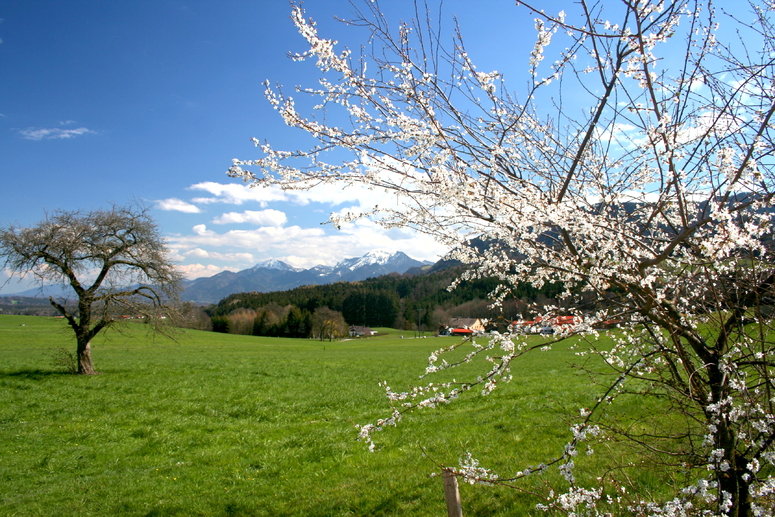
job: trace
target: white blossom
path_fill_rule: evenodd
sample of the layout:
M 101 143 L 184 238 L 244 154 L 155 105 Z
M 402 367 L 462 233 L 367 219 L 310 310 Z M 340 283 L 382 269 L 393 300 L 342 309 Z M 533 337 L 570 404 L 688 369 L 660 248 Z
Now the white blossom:
M 578 338 L 574 352 L 580 361 L 596 357 L 611 371 L 606 388 L 595 382 L 580 423 L 571 426 L 568 444 L 549 464 L 558 467 L 571 489 L 547 500 L 546 509 L 595 514 L 607 500 L 598 487 L 578 488 L 574 474 L 582 441 L 587 451 L 605 439 L 605 409 L 630 390 L 669 401 L 692 432 L 691 440 L 671 444 L 701 461 L 687 466 L 698 481 L 663 501 L 634 501 L 631 510 L 646 515 L 709 515 L 732 508 L 737 500 L 719 484 L 726 474 L 748 484 L 754 514 L 773 512 L 773 481 L 763 473 L 775 463 L 774 371 L 769 359 L 775 351 L 767 300 L 772 296 L 775 138 L 773 5 L 754 0 L 754 18 L 724 17 L 723 21 L 741 32 L 740 42 L 721 40 L 717 12 L 699 4 L 647 0 L 595 4 L 594 10 L 550 15 L 519 1 L 535 20 L 536 39 L 527 62 L 527 91 L 515 92 L 506 87 L 506 70 L 481 72 L 457 35 L 450 49 L 432 37 L 419 44 L 423 24 L 403 23 L 394 34 L 380 21 L 360 20 L 371 31 L 375 53 L 356 67 L 349 51 L 323 36 L 299 6 L 292 7 L 292 19 L 308 48 L 292 58 L 312 61 L 322 75 L 316 86 L 297 90 L 314 102 L 302 103 L 267 82 L 264 96 L 288 126 L 315 139 L 312 147 L 288 150 L 255 141 L 262 155 L 255 160 L 233 160 L 229 173 L 250 182 L 303 190 L 318 183 L 360 184 L 386 194 L 392 202 L 331 215 L 335 225 L 366 216 L 387 228 L 408 227 L 432 236 L 452 250 L 449 257 L 467 268 L 450 287 L 485 278 L 501 283 L 490 295 L 495 309 L 522 287 L 562 286 L 554 301 L 535 308 L 535 316 L 554 325 L 551 341 L 538 343 L 521 327 L 485 339 L 462 340 L 430 353 L 418 385 L 396 390 L 383 383 L 390 411 L 387 417 L 359 427 L 359 437 L 374 451 L 373 433 L 398 423 L 406 412 L 436 408 L 466 396 L 488 395 L 512 378 L 512 365 L 532 350 L 554 351 L 553 342 Z M 503 481 L 467 455 L 459 471 L 467 480 Z M 433 382 L 464 364 L 479 371 L 460 381 Z M 542 470 L 519 465 L 517 477 Z M 471 245 L 473 239 L 488 243 L 485 249 Z M 738 53 L 739 42 L 751 47 Z M 744 455 L 745 470 L 735 455 Z M 571 315 L 570 325 L 557 322 Z

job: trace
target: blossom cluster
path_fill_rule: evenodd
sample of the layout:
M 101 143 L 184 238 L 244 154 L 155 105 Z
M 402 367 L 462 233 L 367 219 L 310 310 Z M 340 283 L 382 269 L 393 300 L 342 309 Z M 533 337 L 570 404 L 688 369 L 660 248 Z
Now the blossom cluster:
M 774 5 L 754 0 L 754 18 L 749 22 L 727 18 L 758 47 L 736 52 L 735 43 L 719 41 L 715 9 L 700 2 L 645 0 L 579 4 L 580 13 L 551 15 L 518 1 L 536 16 L 536 40 L 528 62 L 529 87 L 521 100 L 505 88 L 505 73 L 478 71 L 459 34 L 450 50 L 434 38 L 420 42 L 416 24 L 402 24 L 393 35 L 381 17 L 371 23 L 373 43 L 381 50 L 355 66 L 350 52 L 320 34 L 298 5 L 293 7 L 293 21 L 309 48 L 294 59 L 313 59 L 321 77 L 316 86 L 296 92 L 317 101 L 310 113 L 301 113 L 294 98 L 267 83 L 265 96 L 286 124 L 316 139 L 310 148 L 287 150 L 260 143 L 261 158 L 234 161 L 228 173 L 248 181 L 301 190 L 322 182 L 361 184 L 386 193 L 391 202 L 358 211 L 342 211 L 330 218 L 336 224 L 365 216 L 388 228 L 405 227 L 424 232 L 452 249 L 449 257 L 468 266 L 458 282 L 493 277 L 501 283 L 490 296 L 495 307 L 522 285 L 563 287 L 556 302 L 582 316 L 577 324 L 557 330 L 556 341 L 584 334 L 578 357 L 597 355 L 612 373 L 556 462 L 571 489 L 548 505 L 569 512 L 585 506 L 590 512 L 604 499 L 600 489 L 576 487 L 573 471 L 577 443 L 596 437 L 593 422 L 625 392 L 669 401 L 686 422 L 692 438 L 672 445 L 700 481 L 668 502 L 635 502 L 641 513 L 659 515 L 711 512 L 723 513 L 741 503 L 739 493 L 749 492 L 755 512 L 773 507 L 772 480 L 760 464 L 772 464 L 775 421 L 772 315 L 768 312 L 775 282 L 773 223 L 775 127 Z M 475 390 L 485 395 L 510 378 L 516 359 L 540 347 L 517 331 L 459 343 L 431 353 L 420 385 L 398 392 L 384 384 L 391 415 L 359 428 L 359 436 L 374 450 L 373 432 L 396 424 L 406 412 L 439 407 Z M 482 368 L 472 379 L 435 382 L 428 380 L 472 361 Z M 617 329 L 607 334 L 611 346 L 597 346 L 601 326 L 610 321 Z M 546 304 L 534 311 L 550 319 L 560 308 Z M 563 109 L 565 98 L 585 108 Z M 462 471 L 479 473 L 472 459 Z M 645 444 L 650 451 L 662 444 Z

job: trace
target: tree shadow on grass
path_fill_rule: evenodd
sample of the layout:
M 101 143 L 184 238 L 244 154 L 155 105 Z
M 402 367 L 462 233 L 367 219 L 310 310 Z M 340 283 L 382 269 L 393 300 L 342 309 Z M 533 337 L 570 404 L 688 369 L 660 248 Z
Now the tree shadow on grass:
M 6 378 L 13 379 L 19 379 L 40 380 L 48 378 L 74 376 L 78 376 L 78 374 L 60 369 L 20 369 L 22 370 L 4 371 L 0 370 L 0 379 Z

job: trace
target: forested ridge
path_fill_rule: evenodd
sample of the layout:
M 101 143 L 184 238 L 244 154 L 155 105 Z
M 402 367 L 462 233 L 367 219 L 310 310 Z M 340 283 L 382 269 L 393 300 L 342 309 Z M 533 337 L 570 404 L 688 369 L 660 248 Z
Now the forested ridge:
M 264 293 L 258 292 L 239 293 L 228 296 L 209 309 L 216 330 L 235 332 L 235 321 L 252 319 L 254 326 L 249 330 L 247 320 L 242 323 L 243 330 L 237 333 L 255 333 L 261 335 L 294 335 L 282 321 L 290 316 L 292 326 L 298 327 L 296 320 L 309 320 L 317 309 L 326 308 L 340 313 L 347 325 L 382 326 L 411 329 L 435 330 L 452 317 L 475 317 L 509 321 L 530 310 L 531 303 L 549 301 L 558 291 L 558 286 L 547 284 L 541 291 L 526 284 L 518 286 L 500 309 L 491 308 L 487 296 L 497 285 L 497 279 L 481 279 L 462 282 L 453 289 L 448 288 L 463 271 L 462 266 L 454 265 L 429 273 L 407 274 L 393 274 L 355 282 L 342 282 L 324 285 L 299 287 L 290 290 Z M 297 330 L 308 335 L 308 324 Z M 273 317 L 266 317 L 266 312 L 274 313 Z M 267 320 L 275 320 L 273 324 L 267 324 Z

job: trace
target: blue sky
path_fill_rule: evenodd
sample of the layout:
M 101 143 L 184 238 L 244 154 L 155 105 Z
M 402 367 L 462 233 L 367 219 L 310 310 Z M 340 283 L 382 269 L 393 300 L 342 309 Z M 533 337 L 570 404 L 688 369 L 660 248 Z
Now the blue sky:
M 290 147 L 301 136 L 283 124 L 264 99 L 262 82 L 267 79 L 291 87 L 316 79 L 313 63 L 295 63 L 287 57 L 288 51 L 304 51 L 304 42 L 289 21 L 290 5 L 284 0 L 221 0 L 217 1 L 135 0 L 128 2 L 91 0 L 0 0 L 0 167 L 2 178 L 0 225 L 31 226 L 55 209 L 93 210 L 116 204 L 140 203 L 150 208 L 173 252 L 173 258 L 187 277 L 211 275 L 225 269 L 239 270 L 276 257 L 299 267 L 328 264 L 378 248 L 401 250 L 418 259 L 434 260 L 445 250 L 424 237 L 400 231 L 386 232 L 365 221 L 340 231 L 323 223 L 330 212 L 357 203 L 357 195 L 339 191 L 311 191 L 292 196 L 260 194 L 224 174 L 233 158 L 255 158 L 251 137 Z M 471 52 L 484 67 L 504 69 L 503 59 L 523 68 L 533 43 L 532 20 L 508 1 L 446 1 L 445 15 L 459 17 Z M 333 17 L 350 17 L 352 9 L 347 0 L 308 0 L 303 7 L 318 23 L 321 33 L 355 49 L 364 35 L 342 26 Z M 397 19 L 413 15 L 411 1 L 383 1 Z M 8 280 L 4 271 L 0 275 L 0 294 L 18 291 L 29 285 Z

